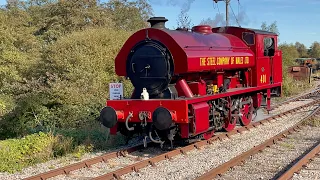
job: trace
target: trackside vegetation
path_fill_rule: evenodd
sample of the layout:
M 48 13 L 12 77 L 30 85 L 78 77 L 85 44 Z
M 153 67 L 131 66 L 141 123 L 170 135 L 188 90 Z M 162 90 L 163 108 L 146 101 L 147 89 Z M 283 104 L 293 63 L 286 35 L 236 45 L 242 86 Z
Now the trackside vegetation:
M 6 172 L 13 173 L 31 165 L 66 155 L 75 158 L 81 157 L 84 153 L 108 149 L 118 145 L 124 144 L 126 140 L 120 135 L 115 137 L 109 137 L 109 130 L 101 126 L 98 121 L 99 113 L 109 95 L 108 89 L 110 82 L 123 82 L 125 86 L 125 95 L 129 96 L 132 89 L 131 84 L 125 79 L 116 76 L 114 69 L 114 59 L 122 46 L 130 35 L 139 29 L 148 27 L 147 20 L 154 14 L 148 0 L 137 0 L 133 1 L 121 0 L 110 0 L 104 3 L 96 0 L 70 0 L 66 1 L 54 0 L 15 0 L 0 8 L 0 162 L 0 172 Z M 295 58 L 306 56 L 317 56 L 319 45 L 315 42 L 310 51 L 301 44 L 288 44 L 284 43 L 279 45 L 283 52 L 284 78 L 284 95 L 289 96 L 300 92 L 311 86 L 307 83 L 294 81 L 285 72 L 286 68 L 294 63 Z M 269 26 L 265 24 L 261 27 L 277 31 L 276 23 Z

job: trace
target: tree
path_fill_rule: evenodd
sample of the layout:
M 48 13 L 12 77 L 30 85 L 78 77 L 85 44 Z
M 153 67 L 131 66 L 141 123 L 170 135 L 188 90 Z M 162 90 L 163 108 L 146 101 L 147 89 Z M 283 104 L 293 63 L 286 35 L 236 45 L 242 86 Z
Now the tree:
M 98 0 L 59 0 L 28 0 L 23 3 L 23 7 L 27 13 L 31 16 L 30 24 L 35 27 L 37 27 L 37 31 L 34 34 L 41 37 L 49 44 L 56 41 L 60 37 L 75 31 L 80 31 L 94 27 L 110 27 L 120 29 L 127 31 L 134 31 L 148 26 L 147 25 L 146 21 L 152 14 L 152 9 L 146 0 L 137 0 L 133 1 L 123 0 L 111 0 L 105 3 L 102 3 Z
M 110 1 L 104 4 L 103 5 L 104 8 L 108 9 L 111 13 L 112 20 L 115 24 L 116 28 L 117 28 L 128 31 L 134 31 L 148 26 L 147 19 L 148 19 L 153 15 L 153 11 L 151 5 L 145 0 L 128 1 L 126 0 L 110 0 Z
M 131 84 L 123 78 L 116 76 L 114 69 L 114 58 L 126 39 L 131 35 L 133 31 L 148 26 L 147 20 L 152 14 L 152 9 L 146 0 L 137 0 L 133 1 L 123 0 L 111 0 L 101 5 L 100 0 L 10 0 L 9 4 L 0 9 L 0 139 L 19 136 L 48 128 L 69 128 L 82 126 L 87 126 L 99 117 L 99 112 L 104 105 L 108 95 L 108 83 L 116 81 L 124 82 L 126 96 L 132 89 Z
M 275 33 L 279 36 L 280 35 L 277 24 L 277 21 L 275 21 L 269 25 L 268 26 L 266 22 L 264 22 L 262 23 L 261 28 L 262 30 L 271 32 Z
M 110 16 L 110 12 L 106 9 L 99 6 L 98 0 L 73 0 L 63 1 L 41 0 L 29 0 L 24 3 L 24 9 L 29 13 L 32 18 L 31 25 L 38 28 L 34 34 L 43 38 L 48 43 L 55 41 L 60 37 L 73 31 L 83 30 L 88 27 L 104 26 L 108 27 L 113 25 Z
M 188 14 L 183 10 L 181 10 L 180 14 L 179 14 L 177 22 L 178 28 L 187 29 L 191 29 L 193 27 L 193 23 L 192 25 L 191 20 Z
M 295 63 L 295 59 L 299 57 L 300 54 L 299 53 L 294 44 L 290 44 L 284 43 L 278 46 L 280 47 L 278 47 L 282 52 L 283 66 L 283 70 L 285 71 L 287 67 L 297 64 Z
M 311 46 L 308 53 L 310 57 L 316 58 L 320 58 L 320 43 L 315 41 Z
M 296 41 L 295 46 L 296 48 L 299 53 L 299 57 L 301 58 L 305 58 L 308 57 L 308 50 L 305 46 L 304 44 L 297 42 Z

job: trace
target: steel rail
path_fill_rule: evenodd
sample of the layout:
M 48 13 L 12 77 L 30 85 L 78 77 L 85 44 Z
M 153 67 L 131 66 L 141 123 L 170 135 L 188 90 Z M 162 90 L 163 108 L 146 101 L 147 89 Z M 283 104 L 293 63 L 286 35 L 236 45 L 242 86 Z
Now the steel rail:
M 215 135 L 211 139 L 207 140 L 200 141 L 183 148 L 174 150 L 175 151 L 169 152 L 159 156 L 162 157 L 156 157 L 144 161 L 138 162 L 144 167 L 150 164 L 154 164 L 156 162 L 166 159 L 170 159 L 170 157 L 183 153 L 182 154 L 194 148 L 199 148 L 207 144 L 211 144 L 214 141 L 223 139 L 228 138 L 232 135 L 246 131 L 251 128 L 256 127 L 260 125 L 282 116 L 289 113 L 294 112 L 299 109 L 309 106 L 317 102 L 313 100 L 313 102 L 303 105 L 282 113 L 278 114 L 257 122 L 255 122 L 247 126 L 240 127 L 234 130 L 227 133 L 223 133 Z M 24 180 L 42 180 L 65 174 L 66 175 L 72 171 L 87 167 L 88 168 L 95 164 L 102 162 L 105 162 L 110 159 L 115 158 L 122 156 L 125 157 L 129 153 L 142 149 L 143 145 L 136 146 L 109 153 L 90 159 L 73 164 L 63 167 L 46 172 L 26 178 Z M 141 169 L 132 165 L 131 165 L 135 171 Z M 118 172 L 112 175 L 118 178 Z M 122 174 L 119 169 L 120 173 L 119 174 Z
M 281 132 L 275 136 L 267 140 L 261 144 L 235 157 L 229 161 L 215 168 L 214 168 L 196 179 L 199 180 L 203 180 L 212 179 L 219 175 L 223 174 L 224 173 L 230 169 L 230 168 L 240 164 L 242 162 L 247 159 L 251 156 L 274 144 L 281 139 L 286 137 L 289 133 L 290 134 L 299 129 L 301 129 L 301 126 L 304 121 L 308 120 L 313 117 L 318 113 L 320 112 L 320 106 L 318 106 L 313 112 L 306 117 L 295 125 L 288 129 Z M 320 100 L 316 101 L 319 102 L 319 101 Z
M 124 157 L 128 154 L 139 150 L 143 148 L 145 146 L 143 145 L 137 145 L 139 146 L 129 147 L 131 148 L 126 148 L 113 152 L 109 153 L 93 158 L 80 162 L 63 167 L 46 172 L 30 177 L 23 179 L 26 180 L 42 180 L 54 177 L 59 175 L 68 174 L 72 171 L 87 167 L 91 167 L 94 163 L 95 164 L 102 162 L 105 162 L 110 159 L 119 157 L 123 156 Z
M 288 169 L 283 173 L 282 174 L 279 178 L 276 179 L 280 180 L 286 180 L 291 178 L 294 174 L 302 169 L 304 165 L 308 164 L 310 160 L 314 158 L 316 155 L 320 153 L 320 141 L 318 141 L 315 146 L 309 149 L 308 151 L 304 153 L 302 158 L 297 158 L 299 159 L 292 167 Z
M 276 104 L 271 107 L 271 110 L 273 110 L 285 104 L 287 104 L 291 102 L 297 101 L 297 100 L 306 98 L 310 97 L 315 94 L 319 94 L 320 92 L 320 88 L 318 88 L 309 92 L 304 93 L 301 95 L 295 96 L 297 97 L 290 98 L 281 102 L 280 102 Z
M 263 120 L 250 124 L 251 125 L 241 127 L 229 132 L 219 134 L 212 137 L 211 139 L 207 140 L 203 140 L 184 147 L 176 149 L 171 151 L 154 157 L 149 159 L 144 160 L 134 164 L 130 165 L 109 173 L 93 178 L 93 180 L 100 180 L 117 179 L 121 179 L 120 176 L 133 172 L 138 172 L 140 168 L 141 169 L 150 165 L 154 167 L 156 163 L 165 160 L 169 160 L 174 156 L 176 156 L 182 154 L 186 154 L 186 152 L 196 149 L 200 149 L 203 146 L 211 144 L 215 141 L 220 140 L 222 140 L 226 138 L 230 138 L 230 136 L 238 133 L 242 133 L 243 131 L 247 131 L 252 128 L 258 126 L 287 114 L 295 112 L 300 109 L 320 103 L 320 99 L 317 99 L 317 100 L 295 108 L 282 113 L 277 114 Z M 295 128 L 290 128 L 293 129 Z

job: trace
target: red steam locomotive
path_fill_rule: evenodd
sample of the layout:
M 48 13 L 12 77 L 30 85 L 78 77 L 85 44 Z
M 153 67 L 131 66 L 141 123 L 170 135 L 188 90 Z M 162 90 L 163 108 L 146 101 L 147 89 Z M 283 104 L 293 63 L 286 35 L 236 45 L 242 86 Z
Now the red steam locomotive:
M 115 134 L 119 131 L 126 136 L 137 134 L 141 135 L 156 143 L 172 142 L 179 139 L 191 141 L 195 139 L 211 137 L 215 132 L 221 130 L 230 131 L 234 129 L 237 123 L 243 126 L 250 124 L 254 114 L 259 107 L 265 106 L 270 110 L 270 99 L 272 95 L 281 96 L 282 88 L 282 53 L 277 47 L 277 34 L 270 32 L 259 30 L 236 27 L 220 27 L 212 28 L 206 25 L 194 26 L 191 31 L 181 30 L 170 30 L 165 27 L 166 17 L 153 17 L 148 20 L 152 27 L 137 31 L 126 41 L 115 60 L 115 66 L 116 74 L 130 79 L 135 89 L 130 99 L 124 99 L 108 100 L 100 115 L 100 120 L 102 124 L 110 129 L 110 134 Z

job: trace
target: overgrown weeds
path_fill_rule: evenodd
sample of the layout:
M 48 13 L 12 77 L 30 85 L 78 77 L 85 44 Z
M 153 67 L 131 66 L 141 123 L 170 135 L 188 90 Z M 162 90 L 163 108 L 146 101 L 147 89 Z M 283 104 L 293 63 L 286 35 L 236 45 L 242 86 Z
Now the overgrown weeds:
M 313 127 L 320 127 L 320 118 L 318 117 L 314 117 L 308 120 L 304 121 L 303 120 L 303 125 L 305 125 Z
M 303 92 L 308 89 L 310 89 L 314 87 L 313 83 L 309 83 L 308 80 L 295 80 L 286 73 L 284 73 L 283 80 L 283 94 L 286 98 L 287 97 L 299 94 Z

